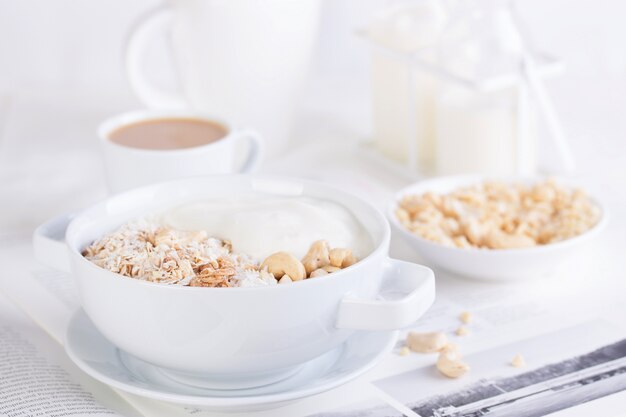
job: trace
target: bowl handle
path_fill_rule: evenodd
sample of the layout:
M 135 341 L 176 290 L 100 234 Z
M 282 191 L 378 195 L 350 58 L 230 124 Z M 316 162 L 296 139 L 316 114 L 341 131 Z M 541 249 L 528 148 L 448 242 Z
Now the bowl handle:
M 36 259 L 40 262 L 55 269 L 70 273 L 69 253 L 65 241 L 65 232 L 69 224 L 75 216 L 75 212 L 59 216 L 47 221 L 35 229 L 33 236 L 33 249 Z
M 381 293 L 402 293 L 403 295 L 390 300 L 366 300 L 350 297 L 344 298 L 340 304 L 336 327 L 340 328 L 364 330 L 394 330 L 409 326 L 422 316 L 434 302 L 435 296 L 435 283 L 434 274 L 432 270 L 424 266 L 394 259 L 388 259 L 385 269 Z

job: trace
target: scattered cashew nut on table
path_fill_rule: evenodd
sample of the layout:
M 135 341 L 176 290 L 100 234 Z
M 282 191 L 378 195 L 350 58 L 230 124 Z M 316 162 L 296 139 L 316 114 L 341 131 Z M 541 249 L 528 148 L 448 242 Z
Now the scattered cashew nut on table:
M 516 354 L 511 361 L 511 366 L 515 367 L 516 368 L 521 368 L 526 366 L 526 362 L 524 358 L 521 354 Z
M 412 351 L 420 353 L 439 353 L 436 365 L 437 370 L 447 377 L 452 378 L 458 378 L 467 373 L 470 369 L 469 365 L 463 362 L 457 346 L 448 342 L 446 334 L 442 332 L 421 333 L 413 332 L 409 332 L 406 341 L 406 347 Z
M 410 350 L 420 353 L 433 353 L 441 351 L 448 343 L 448 338 L 444 333 L 440 332 L 424 333 L 408 332 L 406 343 Z
M 467 324 L 471 323 L 473 319 L 473 315 L 471 312 L 467 311 L 463 311 L 460 315 L 459 318 L 463 323 Z
M 467 373 L 470 369 L 469 365 L 461 360 L 461 356 L 455 344 L 448 344 L 440 353 L 435 367 L 444 375 L 450 378 L 458 378 Z

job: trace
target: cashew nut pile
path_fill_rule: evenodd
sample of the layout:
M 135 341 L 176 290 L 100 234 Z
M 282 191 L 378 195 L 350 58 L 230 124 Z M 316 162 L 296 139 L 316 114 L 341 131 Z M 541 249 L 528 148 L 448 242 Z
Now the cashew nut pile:
M 260 269 L 265 270 L 270 273 L 277 279 L 279 284 L 291 283 L 296 281 L 300 281 L 305 279 L 318 277 L 332 273 L 355 264 L 357 260 L 350 249 L 344 248 L 331 248 L 326 240 L 318 240 L 311 245 L 306 255 L 300 260 L 288 252 L 277 252 L 267 257 L 261 264 Z
M 398 204 L 396 215 L 401 224 L 414 234 L 420 237 L 449 247 L 466 248 L 501 249 L 523 248 L 549 244 L 572 238 L 586 232 L 599 222 L 602 212 L 582 190 L 568 188 L 558 184 L 553 179 L 532 184 L 487 182 L 468 187 L 463 187 L 448 193 L 439 194 L 431 192 L 405 195 Z

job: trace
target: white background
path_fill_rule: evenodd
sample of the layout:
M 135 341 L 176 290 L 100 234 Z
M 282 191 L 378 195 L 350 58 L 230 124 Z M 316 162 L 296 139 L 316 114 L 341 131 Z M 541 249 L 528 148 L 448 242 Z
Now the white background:
M 2 65 L 0 69 L 0 89 L 7 91 L 31 91 L 40 88 L 53 88 L 122 94 L 128 93 L 121 66 L 121 45 L 131 23 L 148 10 L 162 3 L 154 0 L 91 0 L 78 2 L 70 0 L 0 0 L 0 54 Z M 516 2 L 531 29 L 537 45 L 567 60 L 569 76 L 597 78 L 624 77 L 626 69 L 626 48 L 624 44 L 626 29 L 623 18 L 626 11 L 626 5 L 618 0 L 524 0 Z M 364 22 L 371 11 L 389 2 L 383 0 L 325 0 L 317 62 L 313 70 L 314 75 L 353 77 L 362 79 L 367 70 L 367 54 L 362 44 L 352 36 L 352 30 Z
M 42 105 L 59 108 L 80 102 L 84 111 L 108 114 L 139 106 L 130 93 L 122 69 L 122 45 L 131 25 L 147 11 L 162 3 L 154 0 L 91 0 L 78 2 L 70 0 L 0 0 L 0 128 L 19 98 L 52 97 Z M 585 109 L 575 118 L 594 118 L 600 125 L 609 122 L 599 111 L 598 107 L 618 101 L 625 90 L 626 62 L 626 26 L 623 20 L 626 4 L 618 0 L 521 0 L 516 3 L 538 47 L 563 59 L 567 65 L 567 73 L 549 84 L 558 102 L 582 101 Z M 367 134 L 369 128 L 368 75 L 368 50 L 363 42 L 354 36 L 354 29 L 364 24 L 371 12 L 391 2 L 387 0 L 322 0 L 324 4 L 320 28 L 320 37 L 309 78 L 316 86 L 315 91 L 332 91 L 332 99 L 326 97 L 319 99 L 339 123 L 356 114 L 365 117 L 349 121 L 360 134 Z M 11 149 L 5 142 L 19 141 L 23 145 L 32 140 L 30 130 L 7 131 L 5 126 L 3 140 L 0 144 L 0 163 Z M 86 127 L 82 141 L 93 141 L 93 121 L 76 109 L 70 120 Z M 74 128 L 60 121 L 45 140 L 59 144 L 63 136 L 74 135 Z M 606 92 L 601 103 L 590 102 L 589 95 L 601 91 Z M 164 77 L 168 76 L 167 65 L 158 65 L 151 70 Z M 561 108 L 561 114 L 567 123 L 569 109 Z M 311 98 L 304 94 L 301 101 L 306 104 Z M 156 57 L 154 63 L 164 63 Z

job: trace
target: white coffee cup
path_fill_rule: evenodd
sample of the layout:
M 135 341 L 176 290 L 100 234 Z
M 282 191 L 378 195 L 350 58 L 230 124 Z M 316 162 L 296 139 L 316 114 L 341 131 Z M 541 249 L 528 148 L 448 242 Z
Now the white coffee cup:
M 104 121 L 97 130 L 103 151 L 107 183 L 111 192 L 116 193 L 140 186 L 155 183 L 161 181 L 202 175 L 252 172 L 260 162 L 263 146 L 262 140 L 256 132 L 248 130 L 236 130 L 224 122 L 200 113 L 185 111 L 173 111 L 143 110 L 123 114 Z M 205 121 L 222 126 L 227 133 L 224 137 L 212 142 L 194 147 L 175 149 L 147 149 L 121 145 L 110 140 L 111 134 L 117 130 L 125 127 L 130 128 L 135 124 L 152 120 L 173 119 L 178 118 Z M 239 145 L 243 142 L 247 142 L 247 156 L 238 168 L 234 165 L 242 159 L 239 154 L 244 147 Z
M 268 153 L 275 154 L 286 148 L 293 112 L 295 95 L 307 72 L 316 36 L 320 0 L 169 0 L 166 7 L 157 10 L 138 23 L 129 36 L 125 54 L 127 75 L 132 89 L 142 102 L 150 108 L 191 108 L 219 116 L 240 125 L 253 126 L 267 139 Z M 171 44 L 172 58 L 180 91 L 175 93 L 156 86 L 149 77 L 155 70 L 145 61 L 156 40 L 167 35 Z

